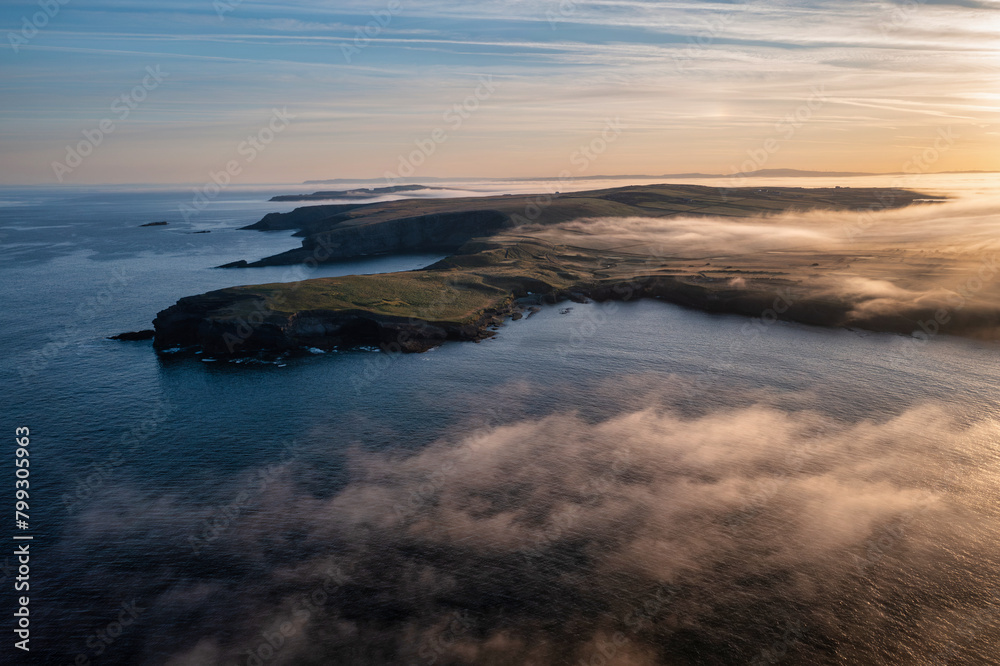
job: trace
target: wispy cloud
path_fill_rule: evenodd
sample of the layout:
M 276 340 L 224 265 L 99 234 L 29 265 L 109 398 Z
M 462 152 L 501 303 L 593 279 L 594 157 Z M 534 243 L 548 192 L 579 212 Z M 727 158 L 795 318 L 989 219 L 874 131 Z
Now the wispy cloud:
M 488 175 L 555 175 L 575 148 L 609 117 L 626 117 L 636 139 L 626 136 L 602 159 L 602 172 L 725 171 L 809 95 L 810 86 L 825 84 L 830 101 L 783 150 L 781 167 L 894 171 L 906 157 L 902 135 L 952 122 L 979 128 L 949 156 L 951 168 L 996 169 L 1000 145 L 988 128 L 1000 124 L 1000 110 L 990 97 L 975 96 L 1000 86 L 1000 46 L 996 37 L 1000 5 L 982 0 L 901 4 L 846 1 L 836 6 L 803 0 L 777 2 L 511 1 L 405 3 L 385 22 L 388 3 L 362 1 L 267 3 L 245 0 L 221 18 L 210 4 L 174 0 L 139 10 L 131 3 L 69 4 L 17 53 L 5 39 L 0 44 L 0 85 L 6 102 L 1 113 L 13 142 L 0 155 L 0 180 L 48 182 L 50 157 L 105 111 L 109 95 L 149 62 L 171 62 L 173 82 L 146 108 L 143 151 L 123 151 L 112 160 L 94 159 L 72 176 L 79 182 L 122 181 L 143 170 L 153 179 L 176 180 L 199 165 L 162 162 L 154 146 L 175 152 L 179 119 L 197 115 L 208 126 L 236 125 L 260 107 L 291 104 L 314 122 L 282 137 L 289 149 L 272 151 L 260 164 L 260 179 L 378 176 L 415 140 L 437 124 L 447 108 L 464 98 L 469 81 L 488 72 L 505 83 L 471 123 L 425 169 L 427 176 L 466 173 L 486 154 L 494 155 Z M 17 32 L 25 9 L 6 3 L 0 10 L 0 26 Z M 815 146 L 851 143 L 861 146 L 852 157 Z M 205 146 L 206 136 L 193 129 L 192 153 Z M 334 171 L 318 154 L 341 154 Z M 364 44 L 359 56 L 346 59 L 344 50 Z M 52 136 L 41 145 L 18 137 Z M 354 138 L 368 134 L 368 149 Z

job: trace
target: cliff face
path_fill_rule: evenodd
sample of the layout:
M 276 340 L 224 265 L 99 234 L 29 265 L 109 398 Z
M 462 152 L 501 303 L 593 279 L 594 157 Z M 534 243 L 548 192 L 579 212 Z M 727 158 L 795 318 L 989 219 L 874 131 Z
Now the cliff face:
M 454 252 L 471 239 L 494 234 L 514 225 L 506 214 L 493 210 L 474 210 L 448 213 L 440 213 L 392 219 L 377 223 L 339 226 L 337 217 L 344 214 L 323 218 L 324 225 L 333 228 L 309 235 L 302 243 L 302 247 L 251 263 L 240 263 L 239 267 L 249 267 L 293 264 L 311 260 L 319 263 L 375 255 L 386 254 Z M 299 223 L 309 225 L 308 218 L 299 218 Z
M 452 322 L 434 322 L 413 318 L 394 317 L 358 310 L 337 311 L 327 310 L 305 310 L 290 315 L 274 313 L 245 317 L 226 316 L 192 296 L 161 312 L 154 321 L 155 333 L 154 347 L 159 350 L 181 347 L 196 347 L 213 356 L 224 357 L 240 356 L 264 352 L 282 352 L 295 349 L 314 348 L 329 350 L 363 347 L 377 347 L 386 351 L 410 353 L 426 351 L 449 340 L 462 341 L 480 340 L 491 335 L 488 327 L 497 324 L 507 315 L 513 313 L 513 300 L 505 299 L 494 307 L 483 310 L 474 321 L 464 323 Z M 260 312 L 266 312 L 266 304 L 260 301 Z M 220 309 L 225 310 L 231 303 L 223 303 Z
M 311 250 L 322 248 L 337 256 L 402 253 L 418 247 L 421 251 L 455 251 L 472 238 L 491 235 L 513 225 L 508 216 L 496 210 L 478 210 L 476 211 L 432 214 L 391 220 L 378 224 L 339 228 L 311 236 L 304 241 L 304 249 Z
M 241 301 L 255 301 L 260 299 L 251 294 L 239 294 L 225 289 L 196 296 L 182 298 L 174 305 L 158 313 L 153 322 L 155 332 L 154 347 L 160 350 L 178 347 L 200 346 L 204 348 L 214 347 L 213 338 L 217 337 L 221 330 L 213 320 L 212 315 Z

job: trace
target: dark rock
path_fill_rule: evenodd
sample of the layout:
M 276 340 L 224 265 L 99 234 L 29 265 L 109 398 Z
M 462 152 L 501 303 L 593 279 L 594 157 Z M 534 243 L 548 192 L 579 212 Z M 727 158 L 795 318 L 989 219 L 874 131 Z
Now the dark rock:
M 144 341 L 153 339 L 156 331 L 148 328 L 147 330 L 132 332 L 128 332 L 109 337 L 110 340 L 127 341 Z

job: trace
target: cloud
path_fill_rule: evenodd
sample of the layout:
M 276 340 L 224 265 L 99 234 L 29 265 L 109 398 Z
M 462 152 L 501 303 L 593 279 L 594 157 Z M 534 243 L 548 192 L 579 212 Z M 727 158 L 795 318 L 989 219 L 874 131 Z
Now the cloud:
M 739 279 L 730 285 L 739 288 L 774 290 L 776 284 L 794 284 L 799 297 L 832 301 L 845 308 L 843 319 L 831 319 L 828 324 L 886 328 L 874 320 L 890 316 L 898 321 L 887 330 L 918 330 L 918 320 L 937 319 L 947 332 L 995 338 L 1000 317 L 1000 198 L 991 194 L 960 197 L 949 202 L 870 212 L 844 211 L 791 212 L 750 218 L 677 216 L 660 218 L 607 218 L 583 219 L 556 225 L 525 225 L 517 231 L 552 243 L 615 252 L 650 254 L 662 263 L 661 272 Z
M 884 654 L 930 655 L 960 640 L 963 651 L 984 646 L 955 632 L 954 623 L 990 608 L 991 592 L 974 581 L 997 572 L 996 527 L 988 489 L 993 481 L 976 447 L 1000 435 L 997 422 L 988 418 L 961 423 L 935 407 L 917 407 L 880 421 L 842 422 L 809 410 L 789 411 L 763 404 L 711 409 L 685 416 L 654 399 L 644 408 L 625 409 L 599 420 L 565 412 L 452 435 L 410 454 L 349 451 L 349 481 L 319 493 L 299 482 L 306 470 L 294 462 L 274 472 L 229 527 L 194 556 L 184 538 L 201 516 L 182 497 L 110 495 L 81 518 L 61 548 L 72 577 L 69 593 L 87 591 L 112 607 L 116 597 L 134 597 L 149 605 L 143 622 L 110 654 L 127 663 L 252 663 L 255 652 L 267 664 L 448 664 L 553 663 L 748 663 L 782 651 L 791 663 L 874 663 Z M 61 636 L 80 635 L 60 625 Z
M 653 245 L 674 256 L 702 256 L 739 254 L 795 248 L 812 250 L 831 247 L 837 240 L 831 230 L 811 229 L 776 220 L 771 222 L 707 217 L 635 218 L 584 219 L 561 224 L 556 227 L 529 226 L 521 227 L 519 232 L 554 241 L 561 241 L 586 247 L 592 243 L 609 244 L 642 244 Z

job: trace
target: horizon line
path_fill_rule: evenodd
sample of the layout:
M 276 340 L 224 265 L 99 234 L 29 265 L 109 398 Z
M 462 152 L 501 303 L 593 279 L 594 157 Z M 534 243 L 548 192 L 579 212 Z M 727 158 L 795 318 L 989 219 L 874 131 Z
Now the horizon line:
M 676 178 L 705 179 L 740 178 L 799 178 L 819 177 L 834 178 L 854 178 L 892 176 L 908 176 L 913 177 L 939 175 L 1000 174 L 1000 170 L 952 170 L 929 172 L 844 172 L 776 168 L 725 174 L 711 174 L 696 172 L 688 172 L 661 174 L 604 174 L 589 176 L 472 177 L 464 176 L 451 177 L 434 176 L 402 178 L 390 183 L 385 177 L 365 178 L 337 178 L 281 182 L 259 182 L 229 185 L 229 187 L 242 188 L 276 186 L 301 186 L 305 185 L 383 183 L 387 185 L 418 185 L 424 182 L 534 182 L 571 181 Z M 0 183 L 1 188 L 38 187 L 65 189 L 96 187 L 200 187 L 206 183 L 190 181 L 186 182 L 152 182 L 120 183 L 95 182 L 91 183 Z

